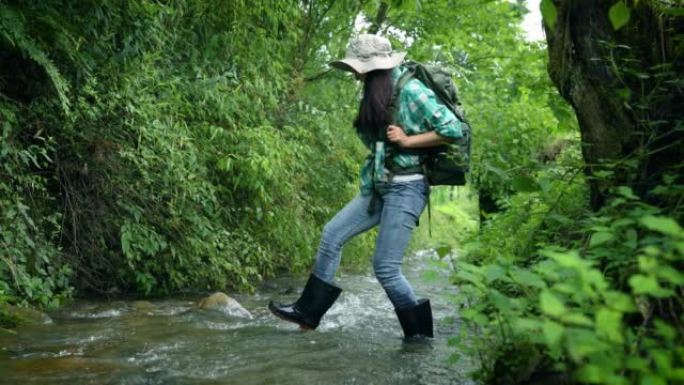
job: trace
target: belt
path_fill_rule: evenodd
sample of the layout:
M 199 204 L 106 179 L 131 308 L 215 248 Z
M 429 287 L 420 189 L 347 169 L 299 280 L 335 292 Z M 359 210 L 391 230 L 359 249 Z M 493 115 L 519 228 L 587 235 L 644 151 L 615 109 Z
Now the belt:
M 408 182 L 412 181 L 421 180 L 425 177 L 423 174 L 419 173 L 414 173 L 410 174 L 407 174 L 393 175 L 391 179 L 391 182 L 396 183 Z

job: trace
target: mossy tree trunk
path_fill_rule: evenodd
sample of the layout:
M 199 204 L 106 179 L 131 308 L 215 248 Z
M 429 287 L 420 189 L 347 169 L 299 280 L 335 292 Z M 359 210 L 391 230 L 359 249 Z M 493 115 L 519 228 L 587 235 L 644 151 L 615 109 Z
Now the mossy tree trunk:
M 682 123 L 684 119 L 684 62 L 684 18 L 675 15 L 676 11 L 654 1 L 642 0 L 635 5 L 629 1 L 630 17 L 626 25 L 615 31 L 608 12 L 616 0 L 554 0 L 558 16 L 553 28 L 546 27 L 549 57 L 548 72 L 559 91 L 571 104 L 576 112 L 581 131 L 586 169 L 590 182 L 592 207 L 596 209 L 602 206 L 610 187 L 624 185 L 632 187 L 636 194 L 655 204 L 664 204 L 657 198 L 647 192 L 669 174 L 681 180 L 684 157 Z

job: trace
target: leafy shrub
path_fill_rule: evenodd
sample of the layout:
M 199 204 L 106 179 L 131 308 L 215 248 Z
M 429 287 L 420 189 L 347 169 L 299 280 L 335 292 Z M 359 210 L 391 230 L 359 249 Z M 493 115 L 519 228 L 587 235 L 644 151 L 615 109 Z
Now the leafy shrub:
M 551 239 L 537 245 L 541 250 L 533 257 L 495 254 L 479 263 L 460 262 L 454 278 L 461 289 L 459 301 L 464 307 L 461 314 L 484 339 L 470 350 L 484 349 L 481 376 L 490 383 L 497 383 L 502 377 L 524 383 L 540 373 L 572 373 L 575 382 L 603 384 L 656 384 L 679 383 L 684 380 L 684 354 L 680 320 L 683 308 L 680 298 L 684 284 L 682 272 L 684 231 L 676 221 L 677 212 L 665 212 L 640 200 L 626 187 L 617 187 L 609 203 L 595 215 L 587 211 L 579 221 L 570 225 L 577 238 L 555 245 Z M 511 357 L 504 357 L 498 347 L 512 345 L 516 355 L 533 347 L 534 354 L 525 354 L 527 358 L 511 366 Z M 680 194 L 682 185 L 659 186 L 654 192 L 667 195 Z M 526 225 L 534 219 L 516 215 Z M 509 362 L 507 375 L 501 372 L 502 364 Z
M 113 295 L 129 292 L 156 293 L 193 289 L 226 288 L 249 290 L 258 279 L 282 271 L 302 272 L 312 264 L 320 229 L 336 207 L 355 194 L 360 149 L 352 129 L 340 130 L 338 121 L 350 122 L 349 104 L 331 112 L 319 106 L 339 101 L 342 94 L 353 100 L 354 84 L 333 79 L 307 84 L 301 77 L 305 58 L 312 71 L 326 62 L 325 53 L 317 51 L 316 42 L 329 40 L 326 31 L 337 30 L 351 19 L 347 4 L 311 6 L 307 16 L 296 1 L 261 7 L 246 3 L 225 4 L 191 0 L 177 2 L 103 2 L 68 3 L 49 1 L 0 4 L 0 106 L 2 127 L 0 201 L 2 205 L 0 240 L 8 246 L 0 251 L 0 301 L 52 304 L 77 288 L 90 293 Z M 304 35 L 312 23 L 319 23 L 318 36 Z M 317 90 L 314 96 L 306 95 L 308 88 Z
M 49 204 L 52 200 L 47 188 L 47 178 L 43 173 L 51 160 L 50 155 L 53 149 L 54 142 L 39 131 L 30 136 L 27 147 L 20 145 L 26 134 L 17 129 L 18 118 L 17 109 L 10 104 L 0 104 L 0 177 L 0 302 L 33 303 L 46 307 L 56 306 L 71 293 L 70 280 L 72 276 L 72 270 L 65 262 L 61 251 L 57 244 L 61 227 L 61 216 L 56 212 L 51 212 Z

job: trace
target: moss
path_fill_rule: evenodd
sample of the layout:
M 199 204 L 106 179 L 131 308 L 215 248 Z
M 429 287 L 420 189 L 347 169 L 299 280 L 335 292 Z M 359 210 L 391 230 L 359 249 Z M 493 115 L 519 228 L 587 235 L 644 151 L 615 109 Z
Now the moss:
M 52 321 L 46 314 L 34 309 L 19 307 L 7 304 L 0 304 L 0 329 L 13 329 L 21 325 L 28 324 L 33 324 L 48 323 Z

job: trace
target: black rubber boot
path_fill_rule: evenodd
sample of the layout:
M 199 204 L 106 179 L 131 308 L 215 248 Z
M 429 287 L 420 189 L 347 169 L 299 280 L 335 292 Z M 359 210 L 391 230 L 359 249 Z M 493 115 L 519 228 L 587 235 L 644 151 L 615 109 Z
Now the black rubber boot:
M 311 274 L 300 297 L 295 303 L 287 305 L 270 302 L 269 309 L 277 316 L 285 320 L 299 324 L 302 329 L 315 329 L 319 324 L 322 317 L 332 305 L 341 293 L 341 289 L 320 279 L 313 274 Z
M 408 307 L 395 310 L 404 333 L 405 339 L 414 339 L 417 337 L 433 337 L 433 323 L 431 307 L 428 299 L 419 299 L 417 306 Z

